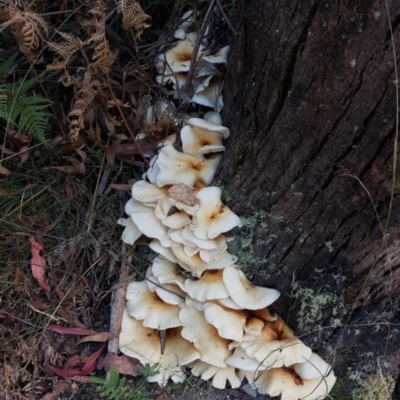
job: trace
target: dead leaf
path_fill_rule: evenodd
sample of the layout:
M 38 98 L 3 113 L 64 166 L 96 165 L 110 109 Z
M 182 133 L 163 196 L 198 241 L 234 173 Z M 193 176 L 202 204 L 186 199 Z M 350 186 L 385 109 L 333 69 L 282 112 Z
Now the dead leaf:
M 19 267 L 16 267 L 13 282 L 14 285 L 18 285 L 19 281 L 20 281 L 21 271 Z
M 108 186 L 111 188 L 115 190 L 125 191 L 127 190 L 131 190 L 132 186 L 131 184 L 120 184 L 112 183 Z
M 98 359 L 101 355 L 106 349 L 106 343 L 104 343 L 102 347 L 96 352 L 89 356 L 87 360 L 81 370 L 76 369 L 72 368 L 64 368 L 62 369 L 48 364 L 48 368 L 54 373 L 60 376 L 65 378 L 69 378 L 77 376 L 87 376 L 96 369 L 96 364 Z
M 11 171 L 8 169 L 0 165 L 0 174 L 2 175 L 9 176 L 11 175 Z
M 114 167 L 114 160 L 117 155 L 133 155 L 143 153 L 152 155 L 156 153 L 158 146 L 159 140 L 153 136 L 145 136 L 147 137 L 138 140 L 134 143 L 117 144 L 112 146 L 105 147 L 106 152 L 108 165 L 111 167 Z
M 70 385 L 70 383 L 65 381 L 58 381 L 53 385 L 53 389 L 51 393 L 48 393 L 42 397 L 42 400 L 58 400 L 60 394 L 66 390 Z
M 38 296 L 30 302 L 33 306 L 39 310 L 48 310 L 50 307 L 51 309 L 51 304 L 47 302 L 44 298 Z
M 125 355 L 118 356 L 116 353 L 109 353 L 104 357 L 99 359 L 97 365 L 97 369 L 104 369 L 107 371 L 109 370 L 111 365 L 115 366 L 119 373 L 126 375 L 137 376 L 140 370 L 141 366 L 140 362 L 137 360 L 132 358 Z
M 88 329 L 72 327 L 63 327 L 58 325 L 50 324 L 49 324 L 47 328 L 48 329 L 55 332 L 60 334 L 79 335 L 85 335 L 83 336 L 89 335 L 93 335 L 97 333 L 97 332 Z
M 80 364 L 84 364 L 82 363 L 87 360 L 82 359 L 78 354 L 74 354 L 66 360 L 63 366 L 65 368 L 74 368 L 78 366 Z
M 198 204 L 199 204 L 199 199 L 194 196 L 194 193 L 196 189 L 187 185 L 183 184 L 177 184 L 171 186 L 168 191 L 169 195 L 175 200 L 186 205 L 190 206 L 194 206 Z
M 92 341 L 97 342 L 106 342 L 107 340 L 115 338 L 115 335 L 110 332 L 101 332 L 96 334 L 88 336 L 87 336 L 81 339 L 77 344 L 78 345 L 83 343 Z
M 59 170 L 66 173 L 70 173 L 85 174 L 86 172 L 86 168 L 83 162 L 81 162 L 75 158 L 73 157 L 62 157 L 73 164 L 72 166 L 61 166 L 49 167 L 43 168 L 43 170 L 50 169 L 54 169 Z
M 37 280 L 40 287 L 47 292 L 51 291 L 50 287 L 45 283 L 44 279 L 46 262 L 44 258 L 39 254 L 43 247 L 37 242 L 33 236 L 28 239 L 31 244 L 31 256 L 32 254 L 31 263 L 31 268 L 33 277 Z

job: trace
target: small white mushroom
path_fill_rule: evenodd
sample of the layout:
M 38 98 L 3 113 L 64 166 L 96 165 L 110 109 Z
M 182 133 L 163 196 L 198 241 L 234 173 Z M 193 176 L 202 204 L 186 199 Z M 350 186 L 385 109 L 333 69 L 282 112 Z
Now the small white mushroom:
M 142 233 L 138 228 L 134 222 L 132 221 L 131 217 L 127 217 L 129 218 L 122 218 L 118 219 L 117 223 L 120 225 L 125 227 L 125 228 L 122 234 L 121 238 L 123 242 L 129 245 L 133 245 L 139 238 L 142 234 Z
M 280 368 L 272 368 L 261 373 L 253 383 L 258 390 L 260 394 L 267 394 L 272 397 L 281 395 L 281 399 L 288 400 L 296 400 L 300 399 L 315 400 L 322 400 L 328 395 L 336 380 L 332 370 L 327 376 L 308 380 L 303 379 L 293 370 L 286 367 Z
M 309 379 L 320 378 L 327 375 L 332 367 L 318 355 L 314 351 L 308 359 L 301 363 L 294 364 L 292 367 L 295 372 L 303 379 Z
M 183 183 L 189 186 L 194 186 L 198 181 L 202 181 L 206 185 L 211 184 L 220 161 L 220 157 L 217 157 L 209 159 L 201 159 L 188 154 L 180 153 L 173 146 L 169 145 L 162 148 L 159 154 L 156 163 L 159 169 L 156 180 L 156 184 L 161 187 L 167 185 Z
M 182 324 L 179 318 L 179 306 L 166 303 L 159 298 L 157 294 L 150 291 L 146 281 L 140 282 L 132 282 L 128 284 L 126 295 L 127 302 L 126 307 L 128 314 L 139 320 L 143 320 L 143 326 L 150 328 L 162 330 L 179 326 L 183 325 Z
M 154 239 L 151 243 L 150 241 L 149 247 L 155 252 L 161 255 L 171 262 L 173 263 L 177 263 L 177 260 L 175 256 L 169 247 L 165 247 L 161 245 L 160 241 L 156 239 Z
M 217 125 L 222 125 L 222 119 L 220 114 L 216 112 L 210 111 L 206 113 L 205 112 L 203 119 L 208 122 Z
M 224 269 L 223 278 L 226 287 L 233 301 L 245 309 L 254 310 L 265 308 L 274 302 L 281 295 L 276 289 L 270 289 L 253 285 L 251 281 L 249 281 L 241 270 L 234 267 L 230 266 Z
M 156 217 L 155 212 L 153 208 L 147 207 L 142 204 L 134 199 L 130 199 L 125 206 L 125 212 L 131 217 L 133 222 L 144 235 L 150 238 L 154 238 L 159 240 L 163 246 L 170 247 L 170 242 L 167 236 L 167 227 L 161 223 L 161 221 Z
M 230 48 L 230 46 L 225 46 L 218 50 L 218 51 L 211 54 L 204 54 L 202 55 L 202 59 L 211 63 L 216 64 L 226 64 L 227 62 L 227 58 Z
M 224 389 L 228 380 L 232 388 L 237 388 L 241 385 L 241 380 L 236 374 L 234 368 L 229 366 L 224 368 L 220 368 L 209 364 L 199 360 L 197 360 L 192 367 L 192 374 L 195 376 L 201 376 L 201 379 L 206 380 L 213 378 L 212 382 L 212 386 L 219 389 Z
M 276 321 L 268 322 L 264 325 L 260 336 L 255 339 L 248 341 L 245 334 L 241 346 L 249 357 L 254 358 L 268 368 L 278 368 L 284 366 L 290 366 L 308 359 L 311 355 L 312 351 L 299 339 L 294 336 L 292 331 L 280 317 Z
M 236 347 L 232 355 L 226 360 L 227 364 L 235 368 L 240 369 L 247 371 L 258 372 L 262 371 L 266 369 L 261 363 L 253 358 L 249 357 L 241 347 Z
M 179 268 L 178 264 L 170 261 L 161 256 L 158 256 L 153 260 L 152 269 L 153 274 L 158 280 L 162 284 L 169 283 L 177 285 L 185 292 L 185 285 L 186 277 L 182 274 L 178 272 Z
M 214 239 L 222 233 L 226 232 L 238 226 L 242 226 L 240 218 L 221 202 L 221 189 L 217 187 L 206 187 L 198 192 L 197 197 L 200 202 L 199 210 L 193 218 L 193 222 L 190 226 L 190 228 L 197 237 L 201 239 Z
M 245 311 L 224 309 L 224 308 L 216 304 L 206 302 L 203 307 L 204 315 L 207 322 L 213 325 L 218 331 L 219 335 L 223 338 L 240 342 L 242 341 L 243 334 L 247 316 Z
M 168 187 L 160 188 L 153 184 L 147 182 L 143 180 L 141 180 L 134 183 L 132 187 L 132 198 L 143 204 L 151 206 L 155 208 L 159 200 L 168 194 Z
M 229 341 L 220 337 L 216 328 L 207 322 L 204 316 L 203 312 L 199 311 L 195 308 L 192 300 L 187 299 L 186 304 L 180 311 L 179 316 L 182 322 L 183 328 L 181 333 L 183 337 L 193 343 L 194 346 L 201 356 L 201 360 L 217 367 L 224 368 L 227 366 L 225 360 L 233 353 L 228 349 Z
M 219 76 L 214 76 L 208 83 L 207 87 L 204 88 L 200 85 L 192 97 L 191 101 L 197 104 L 212 108 L 219 113 L 223 108 L 223 98 L 221 92 L 222 88 L 222 84 L 220 80 Z
M 185 282 L 185 289 L 191 298 L 198 300 L 202 302 L 209 300 L 225 298 L 229 297 L 229 294 L 226 288 L 222 278 L 223 270 L 206 270 L 199 280 L 195 280 L 187 279 Z

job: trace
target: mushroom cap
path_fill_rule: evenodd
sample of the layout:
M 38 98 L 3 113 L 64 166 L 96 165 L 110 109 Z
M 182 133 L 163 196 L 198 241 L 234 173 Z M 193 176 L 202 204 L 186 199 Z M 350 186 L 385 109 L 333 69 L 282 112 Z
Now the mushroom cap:
M 175 89 L 178 84 L 179 88 L 180 88 L 186 83 L 187 77 L 187 73 L 185 72 L 170 74 L 168 72 L 169 68 L 166 68 L 166 74 L 161 74 L 156 76 L 156 80 L 159 85 L 164 85 L 170 83 L 171 83 L 173 88 Z
M 162 68 L 158 68 L 161 73 L 169 73 L 172 71 L 173 73 L 180 72 L 185 72 L 189 71 L 190 67 L 191 60 L 192 54 L 194 50 L 194 43 L 190 40 L 179 40 L 176 45 L 167 51 L 159 57 L 159 64 L 163 64 L 160 62 L 164 60 L 169 66 L 165 67 L 161 65 Z M 204 46 L 200 45 L 200 53 L 202 50 Z M 200 58 L 198 52 L 196 59 Z
M 216 112 L 210 111 L 206 113 L 205 113 L 203 118 L 206 122 L 211 123 L 217 125 L 222 125 L 222 119 L 220 114 Z M 225 136 L 224 137 L 225 139 Z
M 162 256 L 158 256 L 153 260 L 152 269 L 152 273 L 158 280 L 162 284 L 168 284 L 166 283 L 174 284 L 180 287 L 185 292 L 185 285 L 186 277 L 178 271 L 179 269 L 179 265 L 170 261 Z
M 308 380 L 303 379 L 293 370 L 286 367 L 280 368 L 272 368 L 260 374 L 254 383 L 260 394 L 267 394 L 273 397 L 280 395 L 282 400 L 296 400 L 300 399 L 315 400 L 323 399 L 328 395 L 336 380 L 332 370 L 327 376 L 320 378 L 316 378 Z
M 128 314 L 139 320 L 143 320 L 143 326 L 145 327 L 162 330 L 179 326 L 183 325 L 182 324 L 179 318 L 179 306 L 166 303 L 160 299 L 156 292 L 151 292 L 146 281 L 139 282 L 132 282 L 128 284 L 126 295 L 127 302 L 126 307 Z
M 266 369 L 260 362 L 248 356 L 242 348 L 236 347 L 232 355 L 225 362 L 230 366 L 247 371 L 258 372 L 262 371 Z
M 217 304 L 211 303 L 205 303 L 203 307 L 204 314 L 206 321 L 214 326 L 218 331 L 219 335 L 223 338 L 240 342 L 242 341 L 244 326 L 246 322 L 246 316 L 245 312 L 237 310 L 233 310 L 225 309 Z
M 170 329 L 166 331 L 165 346 L 163 354 L 161 354 L 161 341 L 157 331 L 143 326 L 139 321 L 129 315 L 125 309 L 123 316 L 119 340 L 119 344 L 121 352 L 129 356 L 138 359 L 143 365 L 150 363 L 151 365 L 158 364 L 157 374 L 148 378 L 148 382 L 156 382 L 163 387 L 170 377 L 175 382 L 180 382 L 186 377 L 180 367 L 198 359 L 200 355 L 196 350 L 191 343 L 182 338 L 180 327 Z
M 308 359 L 301 363 L 294 364 L 292 367 L 295 372 L 303 379 L 309 379 L 320 378 L 329 374 L 331 367 L 327 362 L 323 360 L 320 356 L 313 352 Z
M 202 275 L 205 270 L 218 269 L 222 269 L 234 264 L 238 257 L 232 255 L 225 251 L 221 254 L 219 258 L 208 263 L 202 260 L 198 253 L 191 257 L 186 255 L 183 249 L 182 245 L 171 247 L 172 252 L 174 253 L 177 259 L 180 266 L 184 269 L 191 272 L 194 276 L 199 277 Z
M 191 100 L 194 103 L 208 107 L 212 108 L 219 113 L 223 108 L 224 103 L 223 102 L 223 98 L 221 92 L 222 87 L 222 83 L 219 76 L 214 76 L 209 82 L 207 87 L 205 89 L 201 86 L 198 87 Z
M 264 325 L 260 336 L 253 340 L 247 341 L 245 334 L 241 346 L 249 357 L 254 358 L 268 368 L 278 368 L 284 366 L 290 366 L 297 363 L 302 362 L 310 357 L 312 352 L 310 348 L 305 345 L 302 341 L 294 336 L 292 331 L 280 317 L 276 321 L 268 322 Z
M 158 201 L 165 196 L 168 192 L 168 187 L 160 188 L 155 185 L 150 183 L 143 180 L 141 180 L 134 183 L 132 187 L 132 197 L 137 201 L 141 203 L 150 204 L 154 204 L 154 208 Z
M 226 286 L 230 296 L 234 302 L 245 309 L 254 310 L 265 308 L 274 302 L 278 298 L 280 294 L 277 290 L 260 287 L 254 285 L 249 281 L 241 270 L 235 267 L 229 266 L 224 269 L 223 278 L 225 285 Z
M 238 388 L 242 382 L 236 374 L 234 368 L 229 366 L 224 368 L 221 368 L 211 365 L 200 360 L 197 360 L 192 367 L 192 374 L 195 376 L 200 376 L 204 380 L 210 380 L 213 376 L 212 386 L 213 386 L 219 389 L 224 389 L 228 380 L 232 388 Z
M 157 163 L 158 157 L 158 155 L 156 155 L 150 160 L 149 165 L 149 167 L 146 173 L 147 177 L 152 184 L 155 184 L 158 174 L 160 171 L 160 169 Z
M 209 300 L 216 299 L 225 298 L 229 297 L 229 295 L 222 278 L 223 270 L 206 270 L 200 279 L 196 280 L 186 279 L 185 284 L 185 289 L 191 298 L 195 299 L 202 302 Z
M 154 240 L 150 242 L 149 247 L 155 252 L 161 255 L 168 260 L 173 263 L 177 263 L 177 260 L 175 256 L 169 247 L 165 247 L 161 245 L 160 241 L 156 239 L 154 239 Z
M 185 125 L 181 130 L 182 149 L 184 153 L 189 154 L 196 156 L 210 153 L 219 152 L 225 151 L 225 147 L 222 142 L 223 137 L 221 133 L 197 127 L 193 127 L 189 125 Z
M 225 46 L 214 53 L 206 55 L 202 55 L 202 59 L 211 63 L 216 64 L 226 64 L 227 62 L 227 58 L 230 48 L 230 46 Z
M 154 238 L 159 240 L 163 246 L 170 247 L 170 242 L 167 236 L 167 227 L 163 225 L 160 221 L 156 216 L 153 208 L 147 207 L 132 198 L 126 203 L 125 207 L 125 211 L 131 218 L 142 234 L 150 238 Z
M 130 217 L 127 218 L 122 218 L 118 219 L 117 223 L 120 225 L 125 227 L 125 228 L 122 234 L 121 238 L 123 242 L 129 245 L 133 245 L 139 238 L 142 234 L 136 225 Z
M 248 319 L 244 328 L 244 330 L 246 334 L 255 338 L 260 336 L 262 332 L 263 326 L 264 328 L 264 323 L 262 319 L 256 317 L 252 317 Z
M 159 286 L 156 290 L 156 292 L 159 298 L 166 303 L 180 306 L 185 301 L 186 293 L 185 291 L 181 289 L 178 285 L 172 284 L 160 284 L 160 288 Z
M 219 303 L 226 308 L 237 310 L 241 310 L 244 309 L 244 308 L 240 306 L 233 301 L 231 297 L 227 297 L 229 298 L 224 298 L 218 299 L 218 303 Z
M 207 159 L 201 159 L 188 154 L 178 152 L 171 144 L 162 148 L 158 156 L 158 159 L 156 163 L 159 169 L 156 180 L 156 184 L 161 187 L 167 185 L 183 183 L 189 186 L 194 186 L 198 181 L 202 181 L 207 185 L 211 184 L 220 161 L 220 157 L 218 157 Z
M 193 231 L 194 235 L 201 239 L 213 239 L 217 237 L 221 234 L 230 230 L 237 226 L 242 226 L 240 218 L 221 202 L 221 189 L 217 187 L 207 187 L 197 192 L 197 197 L 200 202 L 199 210 L 193 218 L 193 222 L 189 227 Z
M 181 233 L 183 238 L 189 243 L 193 243 L 193 245 L 201 250 L 218 250 L 219 248 L 223 248 L 223 251 L 227 249 L 226 241 L 226 237 L 224 235 L 220 235 L 214 239 L 202 239 L 198 238 L 188 226 L 185 226 Z
M 223 138 L 226 139 L 229 137 L 230 132 L 228 128 L 216 123 L 212 122 L 215 119 L 220 120 L 220 114 L 215 112 L 210 112 L 205 114 L 204 119 L 198 118 L 190 118 L 188 121 L 188 125 L 189 125 L 196 129 L 197 128 L 210 131 L 214 131 L 222 134 Z M 206 115 L 210 119 L 206 120 Z M 219 119 L 218 118 L 219 115 Z
M 192 300 L 187 299 L 186 304 L 180 311 L 179 316 L 182 322 L 183 328 L 181 333 L 182 337 L 192 342 L 194 346 L 201 356 L 201 360 L 217 367 L 224 368 L 227 366 L 225 360 L 233 353 L 228 349 L 229 341 L 220 337 L 216 328 L 207 322 L 204 316 L 203 312 L 199 311 L 195 308 Z

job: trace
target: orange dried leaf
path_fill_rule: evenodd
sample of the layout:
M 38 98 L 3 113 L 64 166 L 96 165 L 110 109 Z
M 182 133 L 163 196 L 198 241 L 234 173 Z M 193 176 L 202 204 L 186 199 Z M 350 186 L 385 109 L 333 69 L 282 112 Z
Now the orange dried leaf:
M 88 336 L 87 336 L 81 339 L 76 345 L 91 341 L 98 342 L 106 342 L 107 340 L 115 338 L 115 336 L 113 333 L 109 332 L 101 332 L 96 334 Z
M 50 287 L 45 283 L 44 278 L 45 272 L 46 262 L 44 258 L 40 256 L 40 251 L 42 250 L 42 246 L 37 242 L 33 236 L 28 239 L 31 245 L 31 256 L 32 254 L 31 263 L 31 268 L 33 277 L 37 280 L 40 287 L 47 292 L 51 291 Z
M 168 191 L 169 195 L 175 200 L 186 205 L 190 206 L 194 206 L 198 204 L 199 204 L 199 199 L 196 198 L 194 194 L 195 192 L 195 188 L 189 186 L 184 184 L 177 184 L 171 186 Z

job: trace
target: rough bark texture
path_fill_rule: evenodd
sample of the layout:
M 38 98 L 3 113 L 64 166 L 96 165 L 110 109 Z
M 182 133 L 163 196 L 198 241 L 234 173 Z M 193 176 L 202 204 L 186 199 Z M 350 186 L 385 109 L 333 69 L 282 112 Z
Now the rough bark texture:
M 255 283 L 276 287 L 282 294 L 275 307 L 306 342 L 334 363 L 337 374 L 344 377 L 351 370 L 371 374 L 381 368 L 384 374 L 396 374 L 399 362 L 400 326 L 399 300 L 400 268 L 400 223 L 399 184 L 396 188 L 385 243 L 382 242 L 391 196 L 391 181 L 396 118 L 394 59 L 385 1 L 379 0 L 339 1 L 317 0 L 243 0 L 239 2 L 236 28 L 239 34 L 234 37 L 225 89 L 225 123 L 232 131 L 219 179 L 224 188 L 227 202 L 235 212 L 246 217 L 246 226 L 238 233 L 231 250 L 237 254 Z M 387 0 L 398 56 L 400 52 L 400 2 Z

